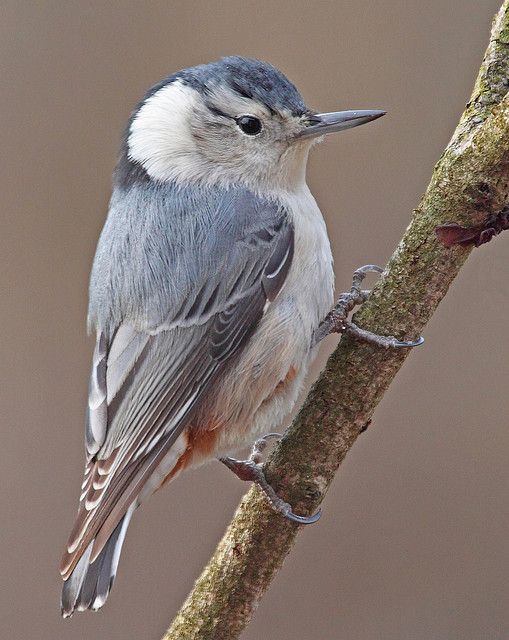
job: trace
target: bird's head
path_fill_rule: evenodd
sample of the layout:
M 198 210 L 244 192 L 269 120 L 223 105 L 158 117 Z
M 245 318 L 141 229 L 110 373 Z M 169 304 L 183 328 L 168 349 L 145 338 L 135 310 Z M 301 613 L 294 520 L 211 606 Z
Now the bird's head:
M 329 113 L 317 113 L 307 108 L 298 90 L 282 73 L 268 63 L 240 57 L 228 57 L 215 62 L 198 66 L 179 72 L 152 88 L 138 106 L 131 118 L 126 137 L 126 161 L 142 168 L 151 179 L 158 181 L 192 182 L 227 185 L 240 183 L 262 192 L 276 189 L 293 190 L 304 182 L 308 152 L 313 143 L 326 134 L 356 126 L 380 117 L 384 111 L 348 111 Z

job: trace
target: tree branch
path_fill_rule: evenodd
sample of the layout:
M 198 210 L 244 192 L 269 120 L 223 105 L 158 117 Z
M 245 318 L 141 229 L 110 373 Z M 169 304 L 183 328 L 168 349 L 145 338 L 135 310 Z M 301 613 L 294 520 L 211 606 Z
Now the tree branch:
M 451 140 L 434 169 L 430 183 L 403 238 L 389 262 L 382 278 L 356 317 L 356 324 L 378 333 L 414 338 L 420 334 L 470 253 L 471 247 L 447 248 L 437 240 L 436 226 L 454 222 L 467 227 L 480 225 L 503 208 L 509 198 L 509 0 L 505 0 L 493 23 L 490 41 L 470 100 Z M 369 422 L 374 410 L 408 354 L 408 350 L 386 350 L 356 341 L 344 336 L 308 396 L 297 417 L 266 465 L 266 476 L 281 497 L 291 503 L 297 513 L 312 513 L 321 502 L 340 464 L 360 433 Z M 238 638 L 291 547 L 300 528 L 274 512 L 254 486 L 244 498 L 218 547 L 163 640 L 227 640 Z

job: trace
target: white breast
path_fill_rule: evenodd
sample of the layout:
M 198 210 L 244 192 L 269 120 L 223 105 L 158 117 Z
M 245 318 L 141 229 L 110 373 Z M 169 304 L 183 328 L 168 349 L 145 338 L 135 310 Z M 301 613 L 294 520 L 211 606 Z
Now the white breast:
M 282 299 L 289 298 L 294 300 L 301 316 L 301 320 L 307 332 L 312 332 L 330 309 L 333 303 L 334 281 L 333 264 L 330 244 L 324 220 L 316 202 L 305 182 L 296 194 L 282 196 L 281 199 L 292 217 L 295 233 L 295 248 L 292 266 L 286 282 L 280 295 Z
M 313 334 L 318 325 L 331 308 L 333 301 L 334 278 L 330 245 L 324 220 L 316 202 L 305 182 L 297 192 L 278 196 L 291 217 L 294 228 L 294 252 L 292 264 L 283 287 L 274 301 L 270 305 L 253 339 L 253 349 L 257 349 L 255 341 L 260 340 L 259 345 L 268 344 L 267 355 L 269 363 L 279 356 L 285 374 L 290 366 L 297 366 L 308 357 Z
M 230 425 L 223 429 L 217 444 L 219 453 L 229 453 L 251 442 L 261 433 L 277 430 L 294 405 L 311 361 L 317 350 L 310 348 L 314 331 L 332 306 L 334 278 L 330 245 L 322 215 L 308 187 L 304 185 L 296 194 L 279 197 L 291 216 L 295 231 L 295 244 L 293 261 L 287 278 L 279 294 L 269 306 L 263 319 L 242 354 L 238 365 L 231 370 L 224 380 L 218 395 L 218 404 L 229 418 Z

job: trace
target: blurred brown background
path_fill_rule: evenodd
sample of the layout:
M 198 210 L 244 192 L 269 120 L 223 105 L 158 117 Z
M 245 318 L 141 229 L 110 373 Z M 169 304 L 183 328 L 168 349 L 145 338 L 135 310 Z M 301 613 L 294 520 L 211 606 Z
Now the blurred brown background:
M 470 93 L 499 0 L 400 0 L 341 2 L 240 1 L 206 2 L 22 2 L 5 0 L 0 24 L 1 140 L 1 432 L 0 636 L 6 639 L 79 640 L 159 639 L 214 547 L 246 487 L 218 464 L 187 475 L 154 497 L 132 520 L 116 584 L 107 606 L 98 614 L 77 614 L 70 622 L 60 620 L 58 561 L 73 519 L 82 470 L 83 415 L 92 345 L 85 332 L 87 281 L 95 244 L 104 219 L 119 136 L 131 108 L 148 86 L 174 70 L 234 52 L 271 60 L 294 80 L 311 106 L 324 110 L 385 107 L 390 115 L 375 124 L 338 135 L 312 153 L 308 178 L 328 221 L 336 263 L 338 292 L 349 286 L 352 269 L 367 262 L 385 263 L 400 237 Z M 475 251 L 426 331 L 426 345 L 412 354 L 375 415 L 375 420 L 347 458 L 325 503 L 322 522 L 304 531 L 244 637 L 248 640 L 337 640 L 507 639 L 509 635 L 508 544 L 508 360 L 507 319 L 509 315 L 508 238 L 503 236 Z M 316 374 L 337 339 L 330 339 L 312 376 Z

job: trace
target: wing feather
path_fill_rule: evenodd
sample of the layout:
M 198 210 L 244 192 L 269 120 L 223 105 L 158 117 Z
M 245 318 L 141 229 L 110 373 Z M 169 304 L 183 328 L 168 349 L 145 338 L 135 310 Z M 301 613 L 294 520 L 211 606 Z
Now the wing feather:
M 230 219 L 209 221 L 221 229 L 225 237 L 214 241 L 200 228 L 203 241 L 200 249 L 193 244 L 197 229 L 184 231 L 175 242 L 180 251 L 188 251 L 188 269 L 197 276 L 194 282 L 173 283 L 177 297 L 167 303 L 168 311 L 160 315 L 159 326 L 148 325 L 144 327 L 126 312 L 118 326 L 99 329 L 93 361 L 86 438 L 88 460 L 78 514 L 61 566 L 62 575 L 67 579 L 86 551 L 89 563 L 95 560 L 127 511 L 135 502 L 143 487 L 202 404 L 214 383 L 223 372 L 230 358 L 243 347 L 263 316 L 268 302 L 274 300 L 284 283 L 293 258 L 293 228 L 285 212 L 276 205 L 258 201 L 254 195 L 243 192 L 234 197 L 229 193 L 225 205 L 217 209 Z M 180 274 L 184 257 L 176 254 L 175 261 L 180 263 Z M 157 273 L 153 264 L 143 272 Z M 110 286 L 95 284 L 103 292 Z M 165 276 L 170 279 L 174 276 L 170 270 Z M 234 225 L 236 215 L 241 224 Z M 133 265 L 141 261 L 133 257 Z M 148 292 L 146 304 L 152 299 Z M 177 296 L 186 293 L 182 301 Z

